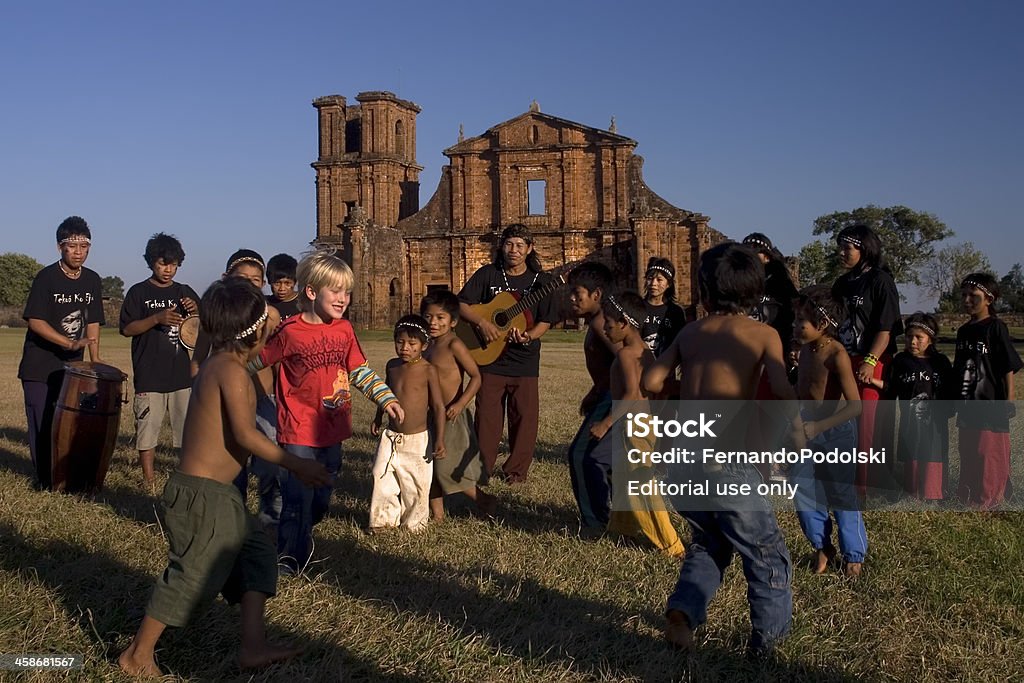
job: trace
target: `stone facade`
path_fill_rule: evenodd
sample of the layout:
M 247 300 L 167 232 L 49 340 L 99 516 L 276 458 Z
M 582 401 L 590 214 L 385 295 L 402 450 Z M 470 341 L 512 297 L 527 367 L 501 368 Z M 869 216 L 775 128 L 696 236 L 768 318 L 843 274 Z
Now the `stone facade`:
M 313 166 L 317 175 L 317 234 L 314 244 L 337 248 L 353 268 L 356 283 L 349 315 L 355 326 L 384 329 L 405 313 L 417 311 L 420 297 L 438 287 L 458 291 L 477 268 L 491 261 L 500 231 L 510 223 L 524 223 L 534 234 L 536 251 L 546 269 L 564 273 L 583 260 L 600 260 L 610 266 L 621 285 L 641 290 L 646 260 L 655 255 L 670 258 L 677 267 L 676 298 L 685 307 L 696 302 L 696 261 L 702 251 L 725 238 L 708 226 L 709 217 L 672 206 L 647 187 L 642 176 L 643 159 L 634 153 L 637 142 L 612 131 L 601 130 L 540 112 L 537 106 L 474 137 L 460 140 L 444 152 L 449 159 L 433 197 L 418 210 L 419 170 L 415 157 L 416 105 L 383 91 L 359 94 L 351 107 L 342 96 L 321 97 L 313 102 L 319 113 L 320 154 Z

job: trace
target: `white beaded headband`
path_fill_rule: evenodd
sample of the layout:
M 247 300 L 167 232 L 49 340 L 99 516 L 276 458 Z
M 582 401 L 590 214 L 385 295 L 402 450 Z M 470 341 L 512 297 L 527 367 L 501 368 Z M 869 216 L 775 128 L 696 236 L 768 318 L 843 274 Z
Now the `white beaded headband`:
M 674 279 L 674 273 L 668 268 L 663 266 L 657 265 L 652 265 L 647 270 L 647 275 L 652 271 L 660 271 L 666 274 L 669 279 Z
M 263 312 L 252 325 L 235 335 L 235 340 L 242 340 L 256 332 L 263 323 L 267 320 L 269 313 L 269 308 L 265 303 L 265 308 Z
M 429 334 L 427 330 L 422 326 L 416 323 L 412 322 L 400 322 L 396 325 L 396 329 L 404 327 L 413 328 L 419 331 L 425 336 L 429 339 Z
M 770 250 L 772 249 L 772 245 L 758 238 L 749 237 L 743 240 L 743 244 L 748 245 L 756 245 L 764 248 Z
M 83 235 L 72 235 L 74 236 L 67 237 L 59 241 L 58 245 L 72 244 L 76 244 L 83 243 L 87 245 L 91 245 L 91 239 Z
M 970 286 L 978 289 L 984 293 L 985 295 L 994 300 L 996 298 L 990 290 L 986 287 L 980 283 L 972 279 L 968 279 L 963 282 L 962 287 Z
M 936 331 L 930 327 L 923 323 L 915 321 L 907 324 L 907 328 L 912 328 L 914 327 L 922 329 L 924 331 L 930 336 L 934 338 L 936 335 Z
M 228 264 L 226 271 L 228 274 L 237 266 L 243 263 L 253 263 L 257 265 L 262 269 L 265 270 L 265 264 L 256 257 L 249 256 L 245 256 L 237 259 Z
M 623 308 L 615 299 L 613 296 L 609 296 L 607 300 L 623 317 L 628 324 L 638 329 L 640 328 L 640 323 L 628 314 Z
M 862 245 L 862 241 L 854 237 L 847 235 L 839 237 L 839 241 L 848 243 L 860 249 Z
M 818 311 L 823 317 L 828 324 L 838 329 L 838 324 L 829 314 L 823 306 L 818 305 L 817 308 Z

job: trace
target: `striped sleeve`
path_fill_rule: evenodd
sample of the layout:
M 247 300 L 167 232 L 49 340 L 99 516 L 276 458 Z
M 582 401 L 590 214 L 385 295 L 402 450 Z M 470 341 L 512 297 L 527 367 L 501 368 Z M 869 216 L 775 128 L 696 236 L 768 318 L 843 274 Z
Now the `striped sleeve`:
M 386 409 L 391 403 L 397 403 L 397 398 L 384 381 L 367 364 L 363 363 L 349 372 L 350 385 L 356 388 L 368 399 L 373 402 L 381 409 Z

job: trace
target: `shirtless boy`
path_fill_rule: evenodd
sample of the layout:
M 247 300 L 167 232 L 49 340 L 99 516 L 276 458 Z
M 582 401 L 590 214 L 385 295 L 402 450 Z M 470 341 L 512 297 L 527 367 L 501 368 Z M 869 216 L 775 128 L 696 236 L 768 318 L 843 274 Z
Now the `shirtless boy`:
M 403 419 L 390 418 L 388 428 L 382 429 L 383 410 L 378 409 L 371 428 L 372 434 L 381 436 L 372 472 L 374 485 L 370 507 L 369 532 L 374 533 L 387 528 L 401 527 L 414 532 L 423 530 L 428 522 L 429 493 L 433 475 L 433 460 L 445 458 L 445 432 L 446 412 L 436 368 L 421 356 L 429 343 L 428 324 L 420 315 L 406 315 L 396 323 L 394 335 L 395 350 L 398 357 L 388 362 L 386 380 L 405 411 Z M 433 420 L 434 450 L 430 453 L 431 433 L 428 429 L 428 418 Z
M 481 385 L 479 368 L 465 345 L 453 331 L 459 322 L 459 301 L 456 295 L 448 290 L 429 294 L 421 301 L 421 314 L 427 323 L 431 341 L 423 356 L 437 369 L 443 399 L 446 407 L 446 425 L 444 437 L 446 457 L 434 463 L 434 477 L 430 493 L 430 508 L 432 521 L 442 521 L 444 517 L 444 496 L 462 492 L 475 503 L 477 513 L 486 518 L 493 517 L 496 507 L 496 498 L 480 489 L 487 481 L 477 442 L 471 413 L 468 409 Z M 467 375 L 470 381 L 464 387 L 464 379 Z
M 793 400 L 796 395 L 788 381 L 780 337 L 773 328 L 746 316 L 764 290 L 764 269 L 755 252 L 736 243 L 722 243 L 702 253 L 698 274 L 701 302 L 710 315 L 684 327 L 674 342 L 642 376 L 645 391 L 659 393 L 676 367 L 681 367 L 680 399 L 685 401 L 754 399 L 763 367 L 775 398 Z M 682 513 L 693 533 L 674 593 L 668 600 L 666 639 L 674 646 L 690 650 L 693 646 L 693 630 L 705 622 L 708 607 L 735 552 L 741 556 L 748 589 L 752 632 L 747 649 L 756 654 L 767 653 L 789 630 L 792 616 L 791 561 L 774 513 L 765 499 L 754 497 L 738 509 L 720 509 Z M 734 483 L 757 485 L 762 480 L 753 467 L 731 474 Z M 797 447 L 804 445 L 797 436 Z
M 264 611 L 266 599 L 276 594 L 277 560 L 275 549 L 246 508 L 233 482 L 250 453 L 287 468 L 310 486 L 326 485 L 331 480 L 322 464 L 290 455 L 255 429 L 255 392 L 245 364 L 257 354 L 267 335 L 267 305 L 258 288 L 243 280 L 231 279 L 213 283 L 203 296 L 200 307 L 201 324 L 209 336 L 213 352 L 195 378 L 185 421 L 180 465 L 167 482 L 161 501 L 169 547 L 169 564 L 158 580 L 141 625 L 130 646 L 120 655 L 119 664 L 130 675 L 161 676 L 154 658 L 155 645 L 167 626 L 184 626 L 194 614 L 208 607 L 219 591 L 228 602 L 241 604 L 241 645 L 237 659 L 242 668 L 262 667 L 297 654 L 300 650 L 271 644 L 266 641 Z

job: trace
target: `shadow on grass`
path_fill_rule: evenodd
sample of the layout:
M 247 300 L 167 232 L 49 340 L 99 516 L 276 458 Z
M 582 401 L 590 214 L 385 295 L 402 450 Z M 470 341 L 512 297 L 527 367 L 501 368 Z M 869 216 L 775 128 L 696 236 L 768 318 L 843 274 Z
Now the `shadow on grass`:
M 754 662 L 739 652 L 707 646 L 691 657 L 669 650 L 659 638 L 654 638 L 638 629 L 640 619 L 659 627 L 662 622 L 660 610 L 637 615 L 605 602 L 567 595 L 542 585 L 531 577 L 472 568 L 458 569 L 371 550 L 350 539 L 320 541 L 320 549 L 330 558 L 322 565 L 327 580 L 334 582 L 345 595 L 394 606 L 396 610 L 447 623 L 463 639 L 493 643 L 494 653 L 519 657 L 527 664 L 541 665 L 561 671 L 569 669 L 591 679 L 633 677 L 642 680 L 674 680 L 733 681 L 738 680 L 851 681 L 856 679 L 839 671 L 817 668 L 784 659 Z M 745 643 L 746 632 L 733 639 Z
M 116 669 L 119 652 L 128 645 L 143 615 L 155 578 L 127 566 L 116 558 L 105 553 L 89 552 L 78 546 L 59 540 L 34 540 L 26 538 L 13 527 L 0 521 L 0 538 L 4 539 L 4 552 L 0 553 L 0 569 L 19 573 L 42 582 L 93 644 L 93 656 L 103 659 Z M 183 677 L 211 680 L 279 680 L 293 669 L 301 669 L 302 673 L 287 677 L 305 680 L 336 680 L 347 678 L 422 683 L 422 678 L 382 671 L 376 663 L 356 656 L 336 644 L 298 632 L 287 632 L 269 623 L 267 630 L 268 639 L 279 642 L 293 641 L 305 645 L 305 655 L 259 673 L 241 672 L 232 662 L 238 643 L 239 618 L 237 610 L 219 601 L 184 629 L 169 629 L 159 643 L 157 652 L 162 668 Z M 26 632 L 24 642 L 29 643 L 46 636 Z M 326 672 L 324 662 L 334 663 L 338 670 Z

